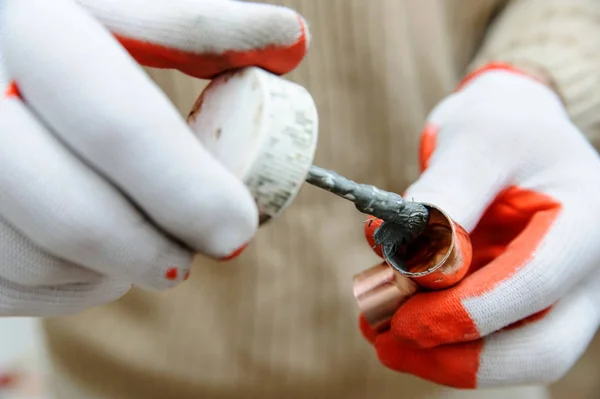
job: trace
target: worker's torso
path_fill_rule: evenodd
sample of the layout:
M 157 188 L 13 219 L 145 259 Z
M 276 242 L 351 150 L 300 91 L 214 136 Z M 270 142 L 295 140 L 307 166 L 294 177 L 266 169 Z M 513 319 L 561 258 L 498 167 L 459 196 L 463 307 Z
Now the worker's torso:
M 194 267 L 189 281 L 165 293 L 133 292 L 120 301 L 73 317 L 50 320 L 46 323 L 53 356 L 82 385 L 98 391 L 113 399 L 192 398 L 350 398 L 411 398 L 438 389 L 412 377 L 399 375 L 383 368 L 357 328 L 357 311 L 352 293 L 352 275 L 378 261 L 364 240 L 362 223 L 365 218 L 347 202 L 306 186 L 295 203 L 283 215 L 261 230 L 253 243 L 237 261 L 220 264 L 199 258 Z M 418 176 L 417 148 L 420 130 L 429 110 L 454 88 L 479 41 L 495 6 L 503 2 L 491 0 L 290 0 L 278 2 L 296 8 L 309 20 L 313 43 L 306 61 L 288 77 L 306 87 L 315 98 L 320 120 L 320 137 L 315 164 L 336 170 L 353 179 L 400 193 Z M 203 84 L 169 71 L 150 72 L 185 115 Z

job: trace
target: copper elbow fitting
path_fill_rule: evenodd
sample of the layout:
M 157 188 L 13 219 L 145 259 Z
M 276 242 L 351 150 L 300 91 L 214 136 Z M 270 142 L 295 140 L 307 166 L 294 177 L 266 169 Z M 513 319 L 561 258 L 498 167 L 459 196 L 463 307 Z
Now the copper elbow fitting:
M 423 233 L 412 242 L 393 253 L 384 253 L 385 262 L 355 275 L 353 279 L 353 290 L 359 309 L 370 326 L 377 331 L 386 329 L 398 308 L 412 296 L 422 289 L 435 290 L 447 288 L 457 283 L 467 274 L 472 258 L 471 242 L 467 232 L 440 209 L 430 204 L 424 204 L 430 213 L 429 222 Z

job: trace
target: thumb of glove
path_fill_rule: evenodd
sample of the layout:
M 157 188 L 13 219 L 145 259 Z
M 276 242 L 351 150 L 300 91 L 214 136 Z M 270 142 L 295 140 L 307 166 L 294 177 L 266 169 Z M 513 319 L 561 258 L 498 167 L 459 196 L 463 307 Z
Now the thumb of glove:
M 505 188 L 510 168 L 502 162 L 492 162 L 486 151 L 480 151 L 477 146 L 465 139 L 468 135 L 453 134 L 449 131 L 443 141 L 437 140 L 440 130 L 438 126 L 430 125 L 424 130 L 421 147 L 421 163 L 424 170 L 419 179 L 412 184 L 405 193 L 405 199 L 433 204 L 446 212 L 454 221 L 462 226 L 469 233 L 473 230 L 483 214 L 501 190 Z

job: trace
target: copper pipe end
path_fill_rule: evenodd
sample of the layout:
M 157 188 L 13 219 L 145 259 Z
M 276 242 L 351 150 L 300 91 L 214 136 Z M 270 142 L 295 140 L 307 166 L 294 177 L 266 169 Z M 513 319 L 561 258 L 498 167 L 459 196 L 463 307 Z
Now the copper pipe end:
M 430 220 L 424 232 L 410 244 L 400 248 L 393 253 L 384 253 L 385 260 L 392 268 L 402 275 L 410 278 L 417 282 L 421 287 L 434 290 L 447 288 L 457 283 L 464 277 L 468 270 L 472 259 L 472 250 L 470 238 L 467 232 L 440 209 L 430 204 L 424 204 L 430 213 Z
M 370 326 L 377 331 L 387 328 L 392 317 L 399 307 L 409 298 L 417 292 L 418 288 L 416 283 L 409 278 L 405 277 L 398 273 L 386 263 L 382 263 L 366 270 L 354 276 L 353 282 L 354 294 L 361 312 Z
M 420 287 L 435 290 L 449 287 L 460 281 L 468 271 L 472 257 L 471 241 L 466 231 L 459 225 L 454 222 L 441 209 L 429 204 L 424 204 L 430 212 L 429 222 L 423 233 L 408 245 L 399 248 L 396 252 L 384 255 L 386 262 L 361 272 L 354 277 L 354 294 L 361 312 L 371 327 L 377 331 L 386 329 L 398 308 L 419 291 Z

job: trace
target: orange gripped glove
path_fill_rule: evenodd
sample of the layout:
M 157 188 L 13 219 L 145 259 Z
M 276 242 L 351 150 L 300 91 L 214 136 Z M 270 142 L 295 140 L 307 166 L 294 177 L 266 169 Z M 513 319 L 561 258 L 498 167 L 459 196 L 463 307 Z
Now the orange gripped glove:
M 395 371 L 412 374 L 437 383 L 459 388 L 471 388 L 553 382 L 566 373 L 584 351 L 598 328 L 600 316 L 600 160 L 596 152 L 572 123 L 559 98 L 550 88 L 508 65 L 492 64 L 467 77 L 458 90 L 440 103 L 431 113 L 423 133 L 420 152 L 422 175 L 406 192 L 406 197 L 439 206 L 470 233 L 474 252 L 468 275 L 455 286 L 443 291 L 417 293 L 394 314 L 389 331 L 375 333 L 361 315 L 360 330 L 373 345 L 382 364 Z M 374 246 L 373 234 L 381 221 L 373 220 L 364 227 L 367 240 Z

